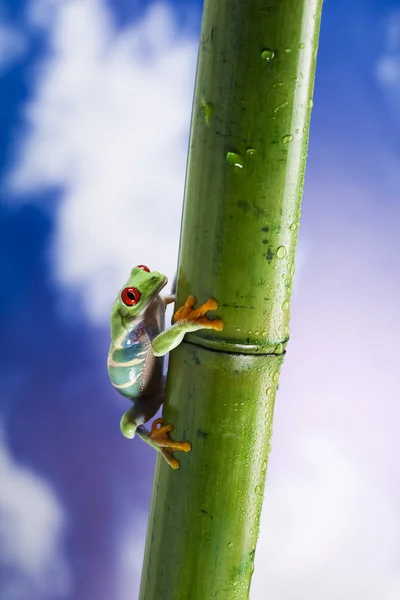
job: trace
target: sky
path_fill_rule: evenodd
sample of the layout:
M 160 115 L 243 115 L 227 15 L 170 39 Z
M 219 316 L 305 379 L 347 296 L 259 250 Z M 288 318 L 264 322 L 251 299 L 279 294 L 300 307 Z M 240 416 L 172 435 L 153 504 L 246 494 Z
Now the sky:
M 0 282 L 1 369 L 0 373 L 0 598 L 9 600 L 124 600 L 137 598 L 155 456 L 140 440 L 126 441 L 119 432 L 119 420 L 127 404 L 109 385 L 105 364 L 109 341 L 109 311 L 115 296 L 133 265 L 144 263 L 172 278 L 176 267 L 187 146 L 202 6 L 198 1 L 144 2 L 130 0 L 18 0 L 0 3 Z M 276 402 L 273 440 L 250 600 L 394 600 L 400 598 L 400 508 L 398 339 L 400 335 L 400 0 L 325 0 L 324 4 L 291 320 L 291 335 Z

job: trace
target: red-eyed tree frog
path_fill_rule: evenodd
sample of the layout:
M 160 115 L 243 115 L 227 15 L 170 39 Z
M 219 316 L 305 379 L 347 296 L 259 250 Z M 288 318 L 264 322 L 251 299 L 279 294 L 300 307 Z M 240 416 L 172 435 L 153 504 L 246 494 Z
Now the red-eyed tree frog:
M 211 298 L 195 310 L 196 298 L 190 295 L 184 305 L 175 312 L 172 326 L 164 331 L 165 313 L 166 306 L 176 300 L 173 295 L 161 297 L 160 293 L 168 281 L 166 276 L 143 265 L 132 268 L 130 277 L 118 295 L 113 305 L 111 315 L 111 344 L 108 356 L 108 371 L 111 382 L 115 389 L 132 402 L 131 408 L 124 413 L 119 426 L 124 436 L 131 439 L 137 434 L 147 443 L 160 452 L 173 469 L 179 469 L 179 462 L 171 453 L 175 451 L 190 452 L 191 446 L 189 441 L 177 442 L 170 439 L 169 435 L 173 430 L 173 424 L 164 424 L 162 419 L 155 419 L 149 432 L 143 425 L 154 416 L 164 401 L 165 381 L 163 370 L 164 356 L 180 344 L 186 333 L 205 328 L 221 331 L 223 327 L 222 319 L 210 320 L 206 315 L 207 311 L 216 309 L 218 305 L 215 299 Z

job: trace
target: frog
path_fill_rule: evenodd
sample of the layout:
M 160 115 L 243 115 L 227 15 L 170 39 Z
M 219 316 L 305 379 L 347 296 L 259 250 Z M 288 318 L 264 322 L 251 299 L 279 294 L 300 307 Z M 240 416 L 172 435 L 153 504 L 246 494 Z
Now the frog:
M 129 278 L 118 294 L 112 306 L 110 319 L 111 343 L 108 354 L 107 364 L 109 379 L 115 390 L 131 401 L 131 406 L 123 415 L 120 422 L 121 433 L 128 439 L 133 439 L 136 434 L 145 442 L 158 451 L 174 471 L 179 468 L 181 462 L 172 454 L 177 451 L 190 452 L 191 446 L 190 441 L 174 441 L 170 436 L 174 428 L 173 423 L 164 423 L 163 417 L 154 419 L 149 430 L 144 425 L 153 418 L 164 403 L 165 393 L 165 384 L 164 361 L 166 354 L 176 348 L 183 341 L 185 334 L 203 329 L 210 329 L 218 332 L 223 329 L 223 321 L 219 318 L 210 319 L 206 313 L 217 310 L 218 302 L 212 297 L 196 308 L 197 300 L 194 295 L 189 295 L 183 305 L 174 312 L 172 325 L 165 329 L 165 308 L 176 300 L 175 293 L 159 295 L 168 283 L 167 276 L 157 271 L 152 271 L 145 265 L 138 265 L 132 269 Z

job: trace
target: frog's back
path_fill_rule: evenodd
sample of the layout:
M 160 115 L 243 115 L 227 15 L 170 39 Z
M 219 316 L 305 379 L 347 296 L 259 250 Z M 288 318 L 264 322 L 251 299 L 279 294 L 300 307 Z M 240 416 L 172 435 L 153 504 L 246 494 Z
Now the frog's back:
M 158 386 L 162 381 L 163 359 L 156 358 L 151 349 L 151 342 L 157 333 L 145 325 L 144 320 L 124 332 L 119 339 L 111 344 L 108 357 L 108 371 L 111 383 L 118 392 L 131 399 L 153 393 L 150 387 Z

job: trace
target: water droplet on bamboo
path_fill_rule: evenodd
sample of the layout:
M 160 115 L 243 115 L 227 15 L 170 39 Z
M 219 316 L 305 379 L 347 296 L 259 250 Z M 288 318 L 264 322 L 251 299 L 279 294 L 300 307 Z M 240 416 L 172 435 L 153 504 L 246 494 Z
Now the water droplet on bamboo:
M 226 545 L 228 545 L 228 548 L 232 548 L 233 546 L 233 542 L 230 542 Z
M 274 108 L 274 113 L 276 113 L 281 109 L 287 106 L 288 105 L 288 101 L 284 101 L 278 105 Z
M 256 494 L 259 494 L 261 491 L 261 486 L 259 485 L 257 485 L 254 490 Z
M 203 120 L 207 126 L 209 123 L 211 118 L 214 111 L 214 107 L 213 103 L 209 102 L 203 102 L 201 106 L 201 113 Z
M 285 47 L 285 53 L 290 53 L 291 52 L 291 48 L 287 47 L 286 49 Z
M 285 247 L 283 246 L 279 246 L 281 247 L 278 247 L 276 255 L 277 255 L 277 258 L 282 259 L 286 256 L 287 252 Z
M 275 371 L 272 377 L 273 381 L 276 383 L 278 381 L 279 377 L 279 372 L 277 371 Z
M 268 48 L 265 48 L 261 53 L 261 58 L 266 61 L 269 62 L 273 59 L 275 55 L 274 51 Z
M 311 110 L 313 107 L 313 100 L 311 97 L 308 102 L 308 108 Z
M 305 44 L 304 43 L 300 43 L 299 45 L 299 49 L 304 49 L 305 48 Z
M 293 136 L 292 134 L 288 134 L 282 137 L 282 142 L 284 143 L 288 143 L 292 141 L 293 140 Z
M 243 161 L 242 156 L 234 152 L 228 152 L 226 156 L 226 160 L 228 164 L 237 169 L 242 169 L 243 167 Z
M 287 311 L 288 310 L 290 305 L 288 300 L 285 300 L 282 305 L 282 309 L 283 311 Z
M 298 223 L 297 222 L 293 222 L 290 226 L 289 228 L 291 231 L 295 231 L 297 229 L 298 225 Z
M 273 388 L 269 387 L 266 390 L 266 394 L 267 396 L 271 396 L 272 394 L 272 389 Z
M 246 150 L 246 154 L 250 155 L 254 155 L 256 152 L 257 151 L 253 148 L 249 148 Z

